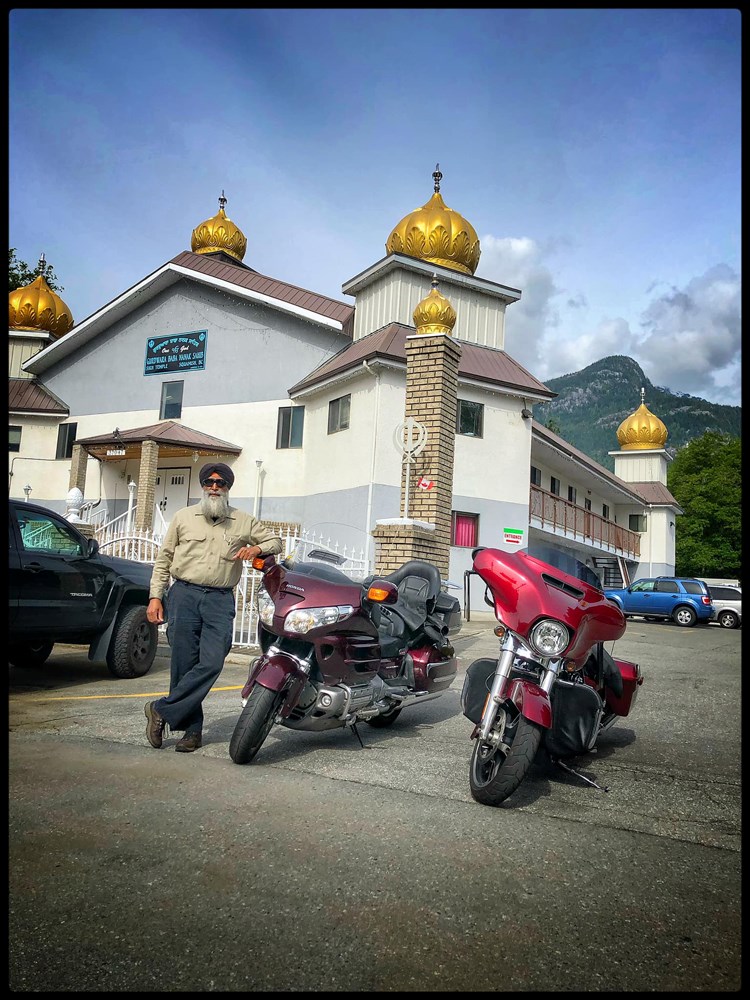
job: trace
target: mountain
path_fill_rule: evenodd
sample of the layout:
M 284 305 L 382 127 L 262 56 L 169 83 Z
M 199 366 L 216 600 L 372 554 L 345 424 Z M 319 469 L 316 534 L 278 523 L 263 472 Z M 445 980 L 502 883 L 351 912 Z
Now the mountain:
M 576 372 L 548 380 L 544 383 L 559 395 L 552 402 L 534 405 L 534 419 L 543 424 L 553 421 L 552 429 L 559 432 L 560 436 L 610 470 L 614 471 L 614 462 L 607 452 L 619 449 L 616 432 L 621 422 L 639 407 L 641 387 L 645 388 L 645 402 L 648 409 L 663 421 L 668 431 L 666 450 L 672 456 L 680 446 L 710 430 L 741 437 L 741 407 L 711 403 L 704 399 L 653 385 L 633 358 L 622 356 L 608 356 Z

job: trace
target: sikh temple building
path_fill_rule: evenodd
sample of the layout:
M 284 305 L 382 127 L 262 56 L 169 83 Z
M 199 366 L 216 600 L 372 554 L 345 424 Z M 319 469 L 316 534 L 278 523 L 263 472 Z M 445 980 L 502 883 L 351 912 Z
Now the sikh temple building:
M 247 236 L 226 214 L 223 191 L 217 213 L 194 227 L 189 246 L 79 323 L 42 276 L 9 294 L 9 493 L 65 512 L 68 493 L 75 488 L 110 522 L 132 510 L 135 531 L 160 536 L 175 510 L 200 499 L 199 468 L 210 457 L 230 464 L 235 474 L 231 503 L 277 525 L 326 533 L 341 543 L 359 547 L 376 570 L 378 526 L 414 523 L 445 534 L 447 556 L 441 571 L 460 584 L 476 545 L 531 551 L 542 543 L 569 552 L 596 569 L 605 585 L 618 586 L 640 577 L 674 573 L 675 521 L 681 510 L 667 488 L 667 429 L 643 399 L 616 431 L 613 474 L 532 418 L 534 404 L 553 399 L 556 394 L 515 361 L 505 346 L 505 311 L 521 298 L 521 291 L 474 275 L 482 252 L 475 228 L 443 201 L 436 169 L 431 198 L 399 221 L 385 240 L 385 255 L 343 283 L 341 301 L 268 276 L 247 264 Z M 467 590 L 471 608 L 482 608 L 483 587 L 477 578 Z

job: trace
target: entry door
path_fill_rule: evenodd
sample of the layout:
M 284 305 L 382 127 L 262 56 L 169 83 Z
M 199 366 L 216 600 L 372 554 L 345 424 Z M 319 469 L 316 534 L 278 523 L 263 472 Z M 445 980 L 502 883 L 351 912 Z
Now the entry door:
M 177 510 L 187 505 L 189 488 L 190 474 L 190 468 L 180 469 L 158 469 L 155 484 L 155 503 L 154 526 L 157 530 L 162 527 L 159 513 L 167 526 L 171 518 Z

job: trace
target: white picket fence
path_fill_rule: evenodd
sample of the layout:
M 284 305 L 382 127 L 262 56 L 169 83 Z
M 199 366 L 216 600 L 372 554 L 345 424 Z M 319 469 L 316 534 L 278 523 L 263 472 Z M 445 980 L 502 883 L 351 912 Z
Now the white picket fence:
M 364 550 L 342 545 L 320 533 L 287 530 L 282 536 L 283 548 L 281 557 L 293 557 L 295 561 L 311 560 L 333 562 L 348 576 L 355 580 L 363 580 L 371 571 Z M 94 530 L 100 549 L 105 554 L 152 564 L 158 554 L 164 532 L 157 530 L 134 532 L 128 530 L 124 514 L 113 521 Z M 236 606 L 233 645 L 240 647 L 257 647 L 257 589 L 263 575 L 252 569 L 251 564 L 245 561 L 241 578 L 235 592 Z

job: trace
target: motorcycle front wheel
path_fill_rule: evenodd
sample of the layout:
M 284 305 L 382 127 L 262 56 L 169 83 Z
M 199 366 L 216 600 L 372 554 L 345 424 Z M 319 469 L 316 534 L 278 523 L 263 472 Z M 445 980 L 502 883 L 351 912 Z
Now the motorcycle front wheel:
M 513 738 L 507 753 L 499 747 L 476 739 L 470 764 L 470 788 L 472 796 L 479 803 L 491 806 L 498 806 L 516 790 L 527 774 L 539 748 L 543 732 L 543 728 L 519 715 L 515 720 L 506 722 L 504 739 Z
M 236 725 L 230 741 L 229 752 L 232 761 L 238 764 L 246 764 L 251 762 L 261 748 L 273 725 L 284 700 L 284 693 L 273 691 L 256 684 L 252 689 Z

